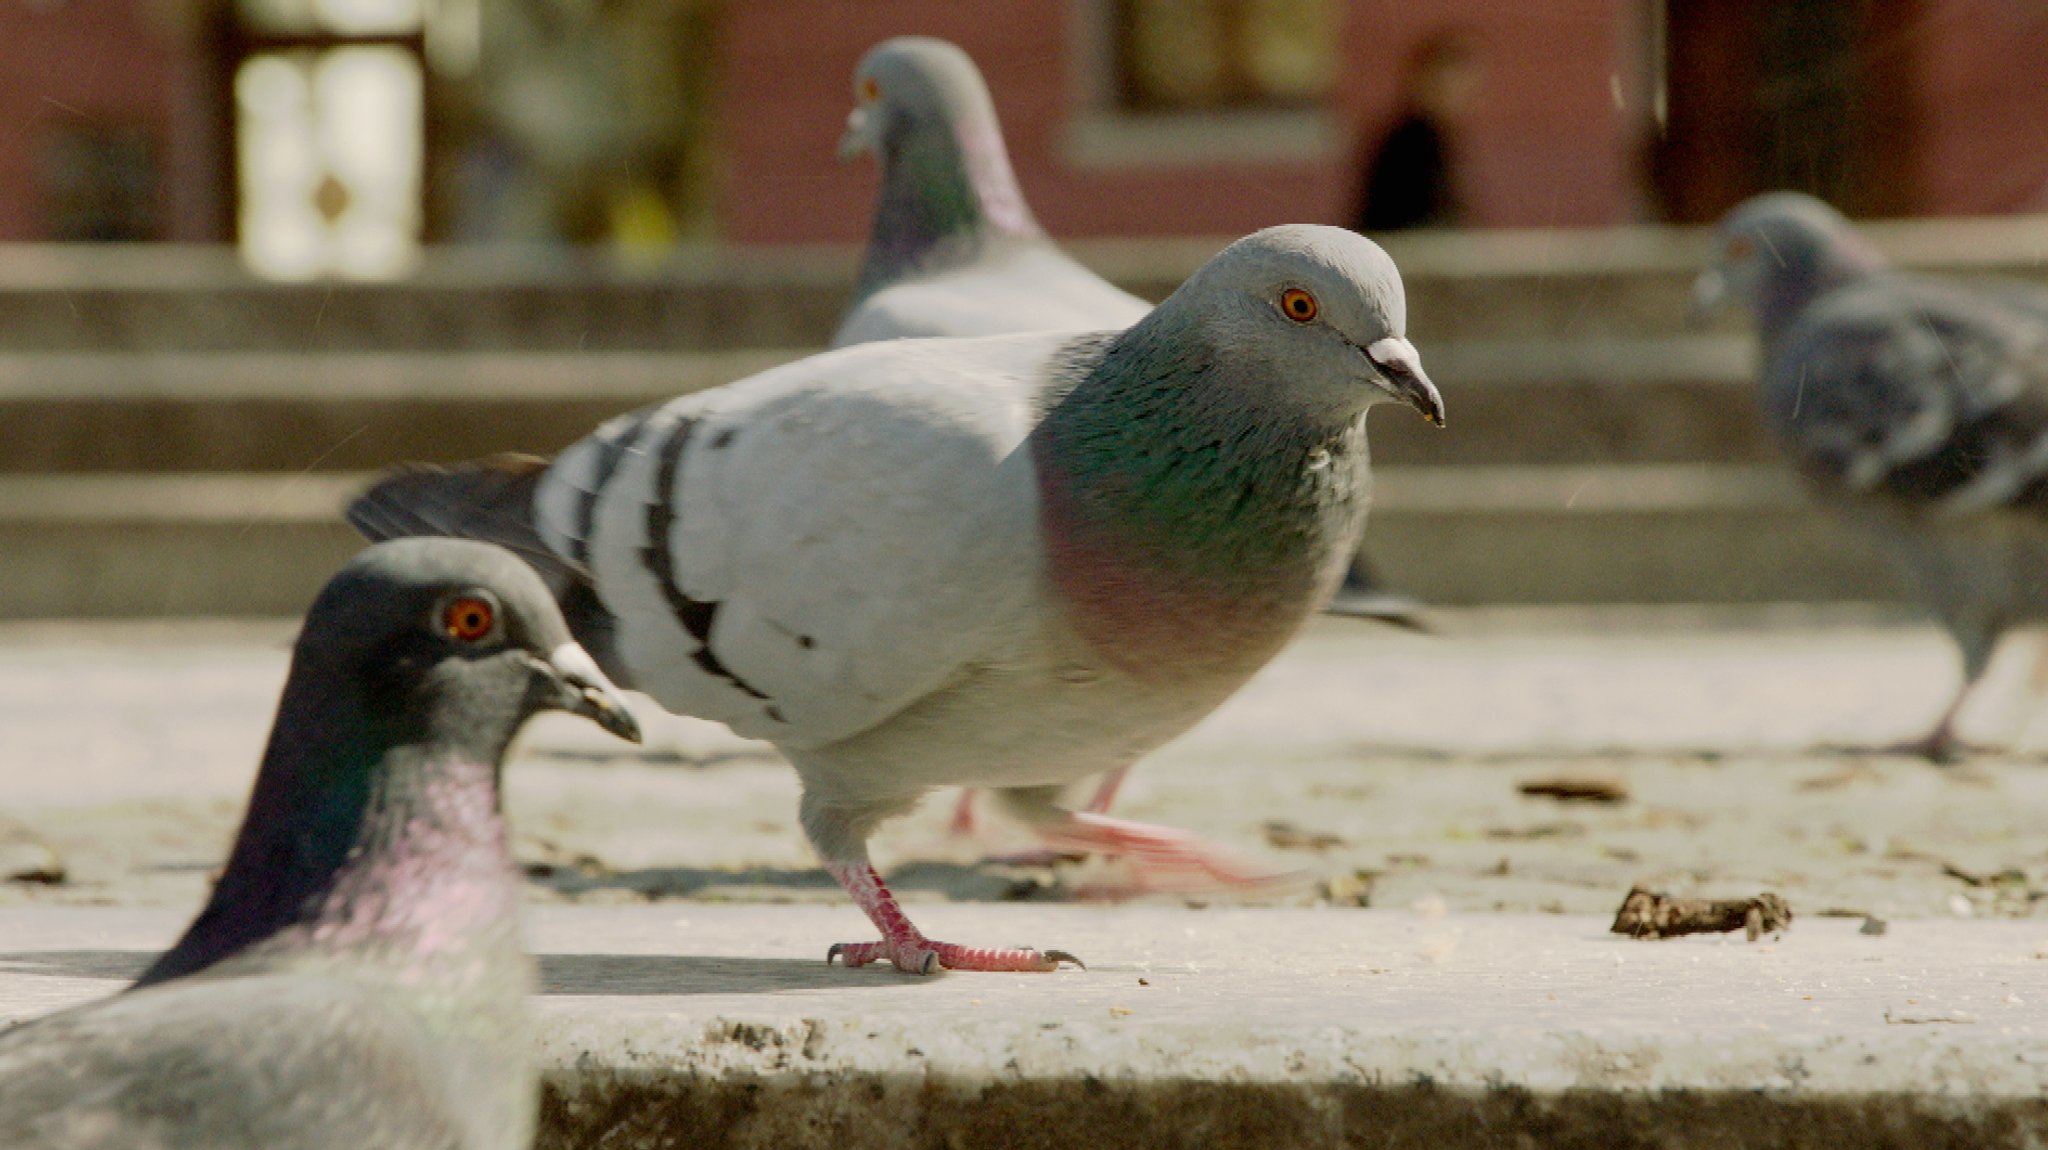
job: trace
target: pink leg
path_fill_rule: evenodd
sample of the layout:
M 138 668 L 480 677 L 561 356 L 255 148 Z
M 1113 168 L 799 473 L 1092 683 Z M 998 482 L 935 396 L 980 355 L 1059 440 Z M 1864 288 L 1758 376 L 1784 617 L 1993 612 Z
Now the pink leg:
M 1130 768 L 1126 766 L 1105 773 L 1085 810 L 1098 814 L 1106 813 L 1113 803 Z M 974 788 L 963 788 L 949 825 L 950 833 L 962 837 L 974 835 L 978 826 L 973 803 L 978 790 Z M 1043 864 L 1069 856 L 1041 851 L 999 857 L 989 860 L 993 862 L 1012 862 L 1024 865 Z
M 868 864 L 829 863 L 827 868 L 884 935 L 879 942 L 835 944 L 828 951 L 827 962 L 838 959 L 851 969 L 885 958 L 900 971 L 929 975 L 941 968 L 953 970 L 1023 972 L 1055 971 L 1062 961 L 1083 966 L 1072 954 L 1057 950 L 971 948 L 927 939 L 906 917 L 876 871 Z
M 1137 893 L 1228 888 L 1278 887 L 1297 881 L 1294 872 L 1270 872 L 1186 831 L 1085 812 L 1069 814 L 1056 823 L 1040 827 L 1040 832 L 1054 848 L 1062 847 L 1126 857 L 1138 872 L 1138 879 L 1128 888 L 1102 888 L 1086 892 L 1101 898 Z
M 977 824 L 974 807 L 974 800 L 977 791 L 973 788 L 963 788 L 949 825 L 949 830 L 953 835 L 961 837 L 971 836 L 975 833 Z
M 1052 846 L 988 856 L 983 862 L 992 865 L 1034 867 L 1045 867 L 1084 861 L 1087 852 L 1070 847 L 1063 849 Z M 1105 773 L 1085 810 L 1093 814 L 1104 814 L 1113 803 L 1122 783 L 1130 768 L 1126 766 Z M 960 825 L 957 813 L 954 826 Z
M 1105 773 L 1095 794 L 1084 810 L 1090 813 L 1099 815 L 1106 814 L 1116 797 L 1130 769 L 1128 765 Z
M 1957 695 L 1932 730 L 1925 736 L 1886 748 L 1890 751 L 1924 758 L 1936 764 L 1952 764 L 1973 751 L 1981 749 L 1961 739 L 1955 732 L 1958 717 L 1970 693 L 1970 688 L 1967 684 Z

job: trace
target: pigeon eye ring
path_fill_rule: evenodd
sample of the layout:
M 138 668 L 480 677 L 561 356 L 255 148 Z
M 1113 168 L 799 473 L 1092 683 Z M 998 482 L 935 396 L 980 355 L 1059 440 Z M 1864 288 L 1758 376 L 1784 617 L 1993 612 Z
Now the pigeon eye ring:
M 449 599 L 441 608 L 439 616 L 441 630 L 451 638 L 464 642 L 476 642 L 490 636 L 495 630 L 497 611 L 493 599 L 484 592 L 468 592 Z
M 1281 309 L 1286 316 L 1297 323 L 1306 323 L 1315 319 L 1319 311 L 1319 305 L 1313 294 L 1302 288 L 1289 288 L 1282 292 L 1280 299 Z

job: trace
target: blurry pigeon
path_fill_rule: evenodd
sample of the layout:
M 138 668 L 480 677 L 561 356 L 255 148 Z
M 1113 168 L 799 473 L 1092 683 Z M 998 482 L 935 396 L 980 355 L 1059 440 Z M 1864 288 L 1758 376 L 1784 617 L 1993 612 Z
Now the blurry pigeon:
M 1050 842 L 1228 880 L 1242 877 L 1189 835 L 1054 806 L 1058 786 L 1124 766 L 1197 722 L 1275 655 L 1336 584 L 1362 530 L 1369 486 L 1363 416 L 1371 404 L 1398 399 L 1441 424 L 1443 403 L 1404 337 L 1405 303 L 1396 267 L 1373 242 L 1341 229 L 1290 225 L 1233 243 L 1129 331 L 890 341 L 827 353 L 611 422 L 546 468 L 511 460 L 401 472 L 368 491 L 348 513 L 365 534 L 466 533 L 505 541 L 544 567 L 597 658 L 672 710 L 718 720 L 781 748 L 803 778 L 802 825 L 821 858 L 882 933 L 882 941 L 832 947 L 850 966 L 886 959 L 901 969 L 1052 970 L 1057 951 L 977 949 L 928 940 L 904 916 L 867 859 L 871 831 L 940 785 L 997 786 Z
M 855 72 L 856 103 L 840 145 L 842 159 L 872 152 L 882 172 L 871 236 L 850 308 L 832 342 L 834 347 L 900 337 L 990 335 L 1033 330 L 1099 330 L 1128 327 L 1149 311 L 1152 305 L 1115 287 L 1058 250 L 1035 222 L 1018 188 L 988 90 L 969 56 L 948 41 L 905 36 L 883 42 L 868 53 Z
M 902 337 L 992 335 L 1026 331 L 1123 329 L 1143 318 L 1153 305 L 1114 286 L 1060 251 L 1036 223 L 1018 187 L 987 87 L 969 55 L 951 42 L 927 37 L 898 37 L 874 46 L 855 69 L 855 106 L 840 145 L 842 159 L 872 153 L 880 166 L 881 182 L 870 238 L 852 303 L 831 345 L 837 347 Z M 1331 606 L 1331 613 L 1421 629 L 1419 602 L 1378 585 L 1361 559 Z M 1087 811 L 1106 812 L 1124 777 L 1115 771 L 1096 789 Z M 972 790 L 962 796 L 952 823 L 957 833 L 972 830 Z
M 535 573 L 499 548 L 459 541 L 418 540 L 380 545 L 359 555 L 320 593 L 301 634 L 245 823 L 209 905 L 178 942 L 126 993 L 17 1028 L 0 1037 L 0 1146 L 68 1150 L 102 1147 L 511 1150 L 531 1145 L 536 1111 L 536 1073 L 528 1061 L 525 999 L 534 977 L 516 930 L 519 890 L 499 813 L 498 772 L 508 744 L 528 716 L 545 708 L 576 711 L 631 739 L 638 729 L 568 629 Z
M 1823 503 L 1868 532 L 1901 568 L 1961 649 L 1965 682 L 1933 730 L 1909 748 L 1941 762 L 1960 750 L 1954 722 L 2005 629 L 2048 621 L 2048 292 L 2015 282 L 1966 285 L 1894 272 L 1834 209 L 1804 194 L 1772 193 L 1742 203 L 1719 225 L 1719 260 L 1697 281 L 1695 304 L 1702 312 L 1729 295 L 1754 308 L 1762 339 L 1761 403 L 1765 420 Z

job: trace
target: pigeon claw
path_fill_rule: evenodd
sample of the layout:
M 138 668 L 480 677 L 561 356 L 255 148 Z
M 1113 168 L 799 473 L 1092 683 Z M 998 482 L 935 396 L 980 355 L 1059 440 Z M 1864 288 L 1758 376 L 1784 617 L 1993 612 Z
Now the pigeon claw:
M 1085 964 L 1071 953 L 1060 950 L 1040 950 L 1033 948 L 974 948 L 916 938 L 901 940 L 835 944 L 828 949 L 827 964 L 836 960 L 849 968 L 858 968 L 884 959 L 904 974 L 931 975 L 943 970 L 998 972 L 1051 972 L 1067 962 L 1085 971 Z
M 887 941 L 834 944 L 828 951 L 828 965 L 836 959 L 849 969 L 856 969 L 877 961 L 886 960 L 905 973 L 924 975 L 936 974 L 941 965 L 937 952 L 921 940 L 910 940 L 904 944 L 893 946 Z
M 1996 748 L 1966 741 L 1944 731 L 1938 731 L 1920 738 L 1888 745 L 1879 749 L 1885 753 L 1923 759 L 1935 766 L 1954 766 L 1977 754 L 1995 753 Z

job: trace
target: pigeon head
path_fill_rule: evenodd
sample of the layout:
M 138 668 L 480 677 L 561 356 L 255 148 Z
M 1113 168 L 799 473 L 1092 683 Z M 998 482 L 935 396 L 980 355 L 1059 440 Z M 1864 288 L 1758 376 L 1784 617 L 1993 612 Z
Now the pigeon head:
M 1340 227 L 1289 225 L 1266 229 L 1237 241 L 1209 261 L 1154 313 L 1163 326 L 1194 319 L 1207 327 L 1214 346 L 1226 348 L 1233 359 L 1258 363 L 1260 379 L 1284 379 L 1298 394 L 1291 397 L 1347 416 L 1389 399 L 1412 407 L 1437 426 L 1445 424 L 1442 396 L 1423 371 L 1416 349 L 1405 339 L 1405 296 L 1398 270 L 1383 249 L 1369 239 Z
M 373 545 L 348 563 L 319 594 L 305 622 L 242 828 L 212 899 L 181 941 L 157 961 L 138 986 L 187 975 L 236 956 L 339 948 L 417 954 L 493 944 L 516 956 L 516 941 L 506 932 L 518 897 L 499 812 L 498 776 L 506 750 L 523 723 L 540 710 L 562 710 L 589 717 L 622 737 L 638 741 L 639 729 L 591 658 L 571 639 L 557 607 L 533 569 L 497 546 L 449 539 L 413 538 Z
M 615 735 L 638 742 L 638 726 L 592 658 L 573 641 L 553 597 L 531 568 L 501 547 L 460 540 L 415 537 L 369 547 L 340 571 L 315 600 L 296 647 L 294 676 L 354 698 L 365 723 L 382 737 L 409 742 L 425 741 L 495 763 L 525 720 L 541 710 L 563 710 L 589 718 Z
M 886 167 L 923 136 L 952 137 L 998 131 L 992 100 L 981 74 L 964 51 L 950 42 L 930 37 L 899 37 L 884 42 L 871 49 L 856 68 L 854 79 L 855 104 L 839 147 L 842 160 L 865 154 L 875 154 Z
M 1792 192 L 1776 192 L 1753 197 L 1733 209 L 1716 228 L 1714 262 L 1696 279 L 1693 296 L 1694 317 L 1703 318 L 1729 299 L 1751 308 L 1768 331 L 1783 327 L 1804 305 L 1821 292 L 1883 266 L 1883 260 L 1838 211 L 1814 197 Z
M 935 253 L 973 250 L 985 233 L 1029 237 L 1041 235 L 1018 189 L 988 89 L 968 54 L 949 42 L 926 37 L 900 37 L 876 45 L 858 65 L 854 78 L 855 103 L 838 149 L 843 159 L 872 153 L 881 167 L 882 184 L 862 284 L 868 290 L 930 263 Z

